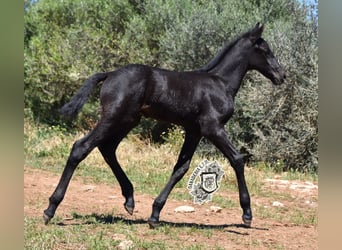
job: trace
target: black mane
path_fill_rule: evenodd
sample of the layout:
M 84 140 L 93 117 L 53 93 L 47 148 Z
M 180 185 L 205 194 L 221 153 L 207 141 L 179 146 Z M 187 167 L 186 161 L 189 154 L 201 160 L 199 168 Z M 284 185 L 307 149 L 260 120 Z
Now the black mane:
M 234 47 L 239 40 L 243 37 L 247 35 L 250 31 L 248 31 L 238 36 L 230 41 L 226 42 L 226 43 L 223 47 L 217 54 L 214 58 L 213 58 L 205 65 L 199 69 L 198 70 L 198 71 L 203 72 L 208 72 L 214 68 L 217 64 L 219 64 L 222 59 L 229 50 Z

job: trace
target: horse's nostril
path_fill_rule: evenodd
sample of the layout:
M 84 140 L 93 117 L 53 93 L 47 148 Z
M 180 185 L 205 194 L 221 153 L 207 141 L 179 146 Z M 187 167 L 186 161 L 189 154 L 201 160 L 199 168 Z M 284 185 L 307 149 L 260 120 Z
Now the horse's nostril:
M 286 75 L 285 73 L 283 78 L 286 79 Z

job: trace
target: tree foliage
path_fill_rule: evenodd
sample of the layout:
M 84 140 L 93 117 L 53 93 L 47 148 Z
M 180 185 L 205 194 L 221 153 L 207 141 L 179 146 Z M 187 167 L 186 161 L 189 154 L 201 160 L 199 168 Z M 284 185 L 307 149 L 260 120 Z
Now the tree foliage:
M 236 99 L 236 111 L 232 119 L 227 125 L 227 129 L 234 144 L 249 156 L 251 162 L 263 162 L 286 169 L 317 170 L 318 160 L 317 146 L 318 88 L 317 16 L 314 11 L 318 4 L 311 6 L 300 4 L 294 0 L 257 0 L 249 1 L 227 0 L 114 0 L 40 0 L 35 2 L 25 1 L 25 38 L 24 43 L 25 107 L 33 113 L 34 118 L 41 122 L 60 122 L 56 110 L 72 96 L 86 78 L 97 71 L 110 71 L 130 63 L 140 63 L 178 70 L 189 70 L 197 68 L 208 62 L 217 52 L 225 41 L 252 27 L 256 22 L 260 21 L 266 24 L 264 35 L 287 72 L 287 83 L 281 86 L 272 86 L 270 82 L 258 73 L 252 72 L 247 75 Z M 96 94 L 77 122 L 77 127 L 86 127 L 89 119 L 96 120 L 97 114 Z M 211 147 L 202 142 L 201 150 L 204 154 L 212 151 Z M 141 133 L 150 121 L 146 121 L 135 131 Z

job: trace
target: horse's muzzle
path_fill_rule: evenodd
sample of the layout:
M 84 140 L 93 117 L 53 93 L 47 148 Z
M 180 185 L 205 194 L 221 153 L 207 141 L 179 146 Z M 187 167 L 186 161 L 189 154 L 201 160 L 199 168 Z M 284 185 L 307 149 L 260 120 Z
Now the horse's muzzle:
M 280 85 L 281 84 L 285 81 L 286 77 L 285 71 L 281 70 L 281 71 L 274 75 L 273 80 L 272 78 L 272 83 L 276 85 Z

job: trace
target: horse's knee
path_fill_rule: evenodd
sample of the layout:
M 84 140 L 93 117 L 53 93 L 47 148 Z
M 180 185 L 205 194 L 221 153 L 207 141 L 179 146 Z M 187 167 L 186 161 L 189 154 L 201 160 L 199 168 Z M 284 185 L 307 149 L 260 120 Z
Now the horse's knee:
M 244 166 L 244 160 L 242 155 L 240 154 L 236 155 L 233 159 L 233 161 L 234 161 L 236 165 L 240 166 Z
M 190 162 L 188 161 L 184 163 L 180 166 L 175 165 L 177 166 L 175 166 L 173 171 L 172 176 L 173 177 L 175 178 L 177 182 L 186 174 L 190 167 Z
M 242 155 L 240 154 L 239 154 L 235 156 L 231 159 L 231 164 L 234 170 L 238 172 L 243 171 L 244 167 L 245 163 L 244 165 L 244 160 Z

